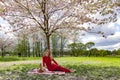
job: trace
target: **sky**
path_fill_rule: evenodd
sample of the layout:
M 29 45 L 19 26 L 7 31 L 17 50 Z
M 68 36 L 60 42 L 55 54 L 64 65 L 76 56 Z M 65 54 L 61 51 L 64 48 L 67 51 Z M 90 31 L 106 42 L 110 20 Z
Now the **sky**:
M 9 25 L 10 27 L 10 25 L 7 21 L 3 20 L 4 19 L 0 17 L 0 25 L 3 27 L 0 27 L 0 36 L 4 35 L 3 36 L 5 35 L 7 37 L 11 37 L 11 38 L 15 36 L 11 33 L 7 34 L 5 34 L 3 33 L 10 31 Z
M 112 50 L 111 51 L 115 49 L 119 49 L 120 47 L 120 18 L 118 18 L 118 21 L 114 23 L 110 23 L 106 25 L 105 25 L 102 27 L 96 27 L 96 30 L 99 30 L 105 32 L 105 33 L 107 36 L 107 38 L 102 37 L 101 35 L 95 34 L 90 34 L 88 33 L 85 37 L 84 35 L 81 41 L 84 43 L 89 42 L 94 42 L 95 44 L 95 48 L 108 50 Z M 112 33 L 114 33 L 114 35 L 109 35 Z
M 118 21 L 114 23 L 110 23 L 105 25 L 102 27 L 97 27 L 94 29 L 99 30 L 106 32 L 104 33 L 107 34 L 108 34 L 107 38 L 102 37 L 101 35 L 95 34 L 91 34 L 87 33 L 87 35 L 83 36 L 81 40 L 83 43 L 92 42 L 96 43 L 95 44 L 95 46 L 94 47 L 98 49 L 102 49 L 109 50 L 119 49 L 120 47 L 120 18 L 118 18 Z M 4 21 L 0 16 L 0 25 L 4 27 L 5 28 L 0 29 L 3 31 L 0 31 L 0 34 L 5 34 L 3 33 L 9 29 L 8 25 L 9 26 L 10 26 L 7 21 Z M 10 33 L 6 35 L 8 36 L 12 36 L 12 37 L 14 36 Z M 109 35 L 109 34 L 113 33 L 115 34 L 113 35 Z

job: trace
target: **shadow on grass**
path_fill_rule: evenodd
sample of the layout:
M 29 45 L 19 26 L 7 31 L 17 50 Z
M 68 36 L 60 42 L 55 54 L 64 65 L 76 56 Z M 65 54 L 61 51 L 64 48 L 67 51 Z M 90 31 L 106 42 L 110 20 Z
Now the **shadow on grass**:
M 36 75 L 38 74 L 32 75 L 28 75 L 27 72 L 32 69 L 34 68 L 38 68 L 38 65 L 28 64 L 24 65 L 17 65 L 8 69 L 2 70 L 0 72 L 1 78 L 4 80 L 6 80 L 6 78 L 10 79 L 11 80 L 11 79 L 18 80 L 49 80 L 47 79 L 52 80 L 116 80 L 120 79 L 120 67 L 112 66 L 100 66 L 84 65 L 65 65 L 66 68 L 67 66 L 67 68 L 76 70 L 76 72 L 74 73 L 68 73 L 63 76 L 64 75 L 60 76 L 62 75 Z

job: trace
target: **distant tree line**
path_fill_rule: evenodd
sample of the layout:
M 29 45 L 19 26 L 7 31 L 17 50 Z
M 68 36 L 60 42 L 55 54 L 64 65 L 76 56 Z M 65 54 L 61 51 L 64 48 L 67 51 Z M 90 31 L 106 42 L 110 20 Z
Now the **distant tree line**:
M 99 50 L 96 48 L 94 48 L 95 44 L 94 42 L 88 42 L 84 44 L 85 43 L 78 42 L 68 43 L 68 39 L 62 36 L 55 34 L 53 36 L 52 34 L 51 41 L 52 41 L 51 44 L 51 51 L 54 57 L 55 56 L 77 56 L 75 57 L 82 56 L 90 56 L 88 57 L 93 56 L 111 56 L 120 55 L 120 49 L 112 51 L 106 50 Z M 41 40 L 37 40 L 38 38 L 38 36 L 36 35 L 33 36 L 35 37 L 32 42 L 28 37 L 24 36 L 22 39 L 18 39 L 18 40 L 17 44 L 13 47 L 14 49 L 12 51 L 0 52 L 0 54 L 3 58 L 3 52 L 5 57 L 5 55 L 15 56 L 22 57 L 41 57 L 44 53 L 44 52 L 46 49 L 46 45 L 44 41 L 45 40 L 39 39 Z

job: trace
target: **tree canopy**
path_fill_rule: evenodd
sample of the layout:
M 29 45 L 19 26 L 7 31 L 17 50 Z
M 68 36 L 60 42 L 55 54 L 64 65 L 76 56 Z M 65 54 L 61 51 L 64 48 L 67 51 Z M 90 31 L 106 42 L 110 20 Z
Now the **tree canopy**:
M 111 22 L 115 22 L 117 19 L 118 11 L 119 7 L 118 3 L 117 3 L 112 0 L 1 0 L 0 2 L 3 2 L 1 4 L 3 4 L 4 11 L 0 10 L 5 14 L 1 16 L 6 20 L 16 29 L 12 30 L 15 31 L 19 30 L 24 27 L 28 27 L 25 29 L 32 27 L 35 29 L 30 32 L 35 32 L 39 30 L 42 30 L 46 38 L 47 48 L 50 49 L 50 36 L 54 33 L 56 32 L 57 33 L 60 31 L 64 31 L 64 34 L 68 34 L 67 30 L 71 32 L 72 30 L 77 31 L 85 31 L 90 32 L 92 28 L 91 26 L 87 27 L 86 27 L 82 25 L 86 23 L 89 24 L 95 24 L 100 25 Z M 96 33 L 103 34 L 102 31 L 100 31 Z M 96 16 L 97 13 L 100 16 Z

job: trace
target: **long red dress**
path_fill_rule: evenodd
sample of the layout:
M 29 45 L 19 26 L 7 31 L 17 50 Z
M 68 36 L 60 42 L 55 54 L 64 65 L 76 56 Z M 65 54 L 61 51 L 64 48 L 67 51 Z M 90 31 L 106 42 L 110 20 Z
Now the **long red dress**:
M 43 66 L 45 66 L 46 65 L 48 69 L 48 70 L 53 71 L 59 71 L 68 72 L 72 72 L 70 70 L 58 65 L 56 61 L 53 59 L 52 59 L 48 56 L 43 56 L 42 61 L 43 59 L 42 63 L 43 61 Z

